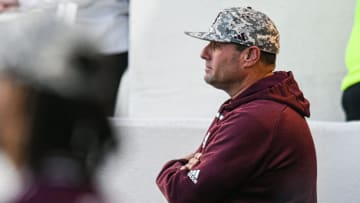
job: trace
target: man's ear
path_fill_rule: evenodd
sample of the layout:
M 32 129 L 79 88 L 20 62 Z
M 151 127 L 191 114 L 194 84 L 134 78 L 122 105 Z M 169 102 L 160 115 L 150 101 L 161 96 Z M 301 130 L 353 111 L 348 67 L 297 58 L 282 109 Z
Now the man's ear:
M 244 53 L 245 54 L 245 58 L 244 62 L 246 66 L 252 66 L 258 62 L 260 60 L 261 52 L 259 48 L 255 46 L 253 46 L 249 47 Z

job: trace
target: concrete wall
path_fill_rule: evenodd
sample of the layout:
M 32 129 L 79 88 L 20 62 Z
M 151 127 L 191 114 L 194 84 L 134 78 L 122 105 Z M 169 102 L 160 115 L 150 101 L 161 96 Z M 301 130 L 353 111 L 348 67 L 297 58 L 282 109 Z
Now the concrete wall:
M 228 98 L 226 94 L 207 85 L 203 81 L 204 63 L 199 56 L 201 49 L 207 42 L 191 38 L 183 34 L 184 31 L 206 31 L 216 16 L 220 9 L 235 6 L 245 6 L 249 5 L 268 14 L 276 23 L 281 35 L 281 47 L 277 65 L 279 70 L 292 70 L 305 94 L 311 102 L 312 120 L 322 120 L 339 121 L 344 119 L 340 103 L 341 92 L 340 87 L 341 80 L 345 74 L 344 55 L 346 45 L 352 25 L 355 1 L 334 0 L 330 1 L 322 0 L 295 0 L 290 2 L 285 0 L 241 0 L 228 0 L 224 1 L 214 0 L 184 0 L 180 1 L 158 0 L 131 0 L 130 69 L 122 88 L 126 87 L 125 96 L 121 96 L 122 107 L 117 115 L 127 116 L 131 118 L 153 118 L 157 119 L 170 118 L 208 118 L 212 116 L 223 101 Z

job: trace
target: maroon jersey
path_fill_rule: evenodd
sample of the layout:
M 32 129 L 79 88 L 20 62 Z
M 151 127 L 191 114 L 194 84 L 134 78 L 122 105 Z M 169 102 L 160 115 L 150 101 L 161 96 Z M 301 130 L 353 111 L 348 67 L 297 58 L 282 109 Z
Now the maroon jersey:
M 309 103 L 303 96 L 291 72 L 275 72 L 274 75 L 260 80 L 238 96 L 225 102 L 220 108 L 216 117 L 207 132 L 203 142 L 196 152 L 202 153 L 199 163 L 190 170 L 179 170 L 188 161 L 184 159 L 170 161 L 164 165 L 156 181 L 161 191 L 170 203 L 283 203 L 287 202 L 296 203 L 313 203 L 317 202 L 316 184 L 317 172 L 315 149 L 312 136 L 304 116 L 310 116 Z

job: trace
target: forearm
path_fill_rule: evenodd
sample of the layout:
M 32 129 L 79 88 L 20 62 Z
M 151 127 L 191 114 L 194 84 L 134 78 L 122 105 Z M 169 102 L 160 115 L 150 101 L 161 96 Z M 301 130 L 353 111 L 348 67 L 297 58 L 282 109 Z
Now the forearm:
M 160 190 L 166 198 L 167 199 L 169 203 L 186 202 L 182 199 L 181 198 L 183 193 L 181 188 L 183 188 L 182 184 L 184 183 L 184 179 L 186 179 L 187 174 L 188 170 L 181 170 L 182 167 L 187 164 L 188 160 L 186 159 L 181 159 L 177 160 L 173 160 L 166 163 L 160 172 L 157 178 L 156 177 L 156 182 Z
M 201 171 L 196 168 L 201 164 L 200 158 L 201 159 L 202 154 L 198 152 L 184 157 L 183 159 L 174 160 L 167 162 L 159 174 L 156 181 L 159 188 L 166 198 L 169 203 L 190 203 L 205 202 L 209 203 L 218 201 L 212 199 L 212 195 L 208 195 L 205 191 L 209 189 L 207 185 L 201 184 L 197 184 L 197 179 Z
M 202 153 L 195 153 L 191 159 L 186 163 L 186 159 L 182 161 L 174 161 L 168 162 L 160 173 L 157 179 L 157 184 L 169 203 L 189 203 L 204 202 L 208 203 L 225 201 L 234 189 L 238 188 L 251 177 L 258 170 L 259 162 L 263 158 L 266 153 L 268 144 L 272 140 L 271 136 L 265 136 L 268 132 L 261 127 L 256 121 L 246 118 L 245 126 L 241 125 L 224 124 L 222 130 L 217 132 L 216 137 L 210 142 Z M 191 160 L 195 160 L 199 159 L 195 164 L 191 164 Z M 180 166 L 185 166 L 185 169 Z

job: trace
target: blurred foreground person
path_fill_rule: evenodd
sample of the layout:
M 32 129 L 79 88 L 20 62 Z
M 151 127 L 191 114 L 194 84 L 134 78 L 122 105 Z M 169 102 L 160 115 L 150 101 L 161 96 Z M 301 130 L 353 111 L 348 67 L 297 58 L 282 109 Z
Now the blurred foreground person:
M 39 20 L 43 17 L 31 17 L 0 24 L 0 36 L 2 40 L 0 48 L 0 147 L 14 164 L 21 174 L 24 181 L 24 186 L 13 202 L 18 203 L 103 203 L 104 201 L 97 189 L 95 184 L 96 173 L 108 152 L 115 149 L 117 143 L 105 114 L 99 103 L 98 95 L 95 88 L 101 81 L 103 74 L 95 64 L 97 52 L 96 47 L 92 45 L 81 36 L 70 30 L 53 19 Z

